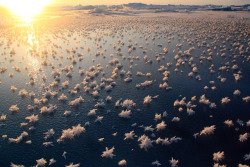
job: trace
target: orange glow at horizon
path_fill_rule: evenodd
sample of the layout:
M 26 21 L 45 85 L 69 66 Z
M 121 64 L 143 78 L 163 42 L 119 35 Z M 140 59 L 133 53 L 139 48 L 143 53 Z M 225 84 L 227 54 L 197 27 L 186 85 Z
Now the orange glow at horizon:
M 18 16 L 26 18 L 26 17 L 29 18 L 33 17 L 37 15 L 42 11 L 43 7 L 44 7 L 50 3 L 50 0 L 0 0 L 0 4 L 4 5 L 5 6 L 10 9 L 13 13 L 14 14 Z

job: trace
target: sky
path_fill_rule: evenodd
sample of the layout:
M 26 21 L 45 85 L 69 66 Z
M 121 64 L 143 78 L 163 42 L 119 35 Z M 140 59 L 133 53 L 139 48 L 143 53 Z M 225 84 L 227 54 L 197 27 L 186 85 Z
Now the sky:
M 173 4 L 177 5 L 181 4 L 186 5 L 204 5 L 208 4 L 221 5 L 237 5 L 250 4 L 250 0 L 121 0 L 123 1 L 117 0 L 49 0 L 54 4 L 63 4 L 76 5 L 80 4 L 85 5 L 117 5 L 122 4 L 140 2 L 138 3 L 155 4 L 164 5 Z
M 80 5 L 78 4 L 85 5 L 117 5 L 131 3 L 142 3 L 149 4 L 166 5 L 170 4 L 177 5 L 181 4 L 184 5 L 205 5 L 209 4 L 220 5 L 226 5 L 224 6 L 231 5 L 239 5 L 250 4 L 250 0 L 121 0 L 123 1 L 119 0 L 45 0 L 51 2 L 48 4 L 57 5 Z M 0 4 L 6 4 L 6 2 L 12 2 L 17 3 L 15 2 L 21 3 L 27 1 L 27 2 L 30 1 L 41 2 L 44 0 L 0 0 Z

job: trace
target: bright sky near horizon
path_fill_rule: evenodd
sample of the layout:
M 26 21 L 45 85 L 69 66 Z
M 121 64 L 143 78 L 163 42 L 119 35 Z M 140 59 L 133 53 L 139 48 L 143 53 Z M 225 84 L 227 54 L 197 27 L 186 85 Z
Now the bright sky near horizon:
M 122 4 L 140 2 L 138 3 L 155 4 L 164 5 L 171 4 L 180 5 L 178 4 L 189 5 L 204 5 L 208 4 L 221 5 L 237 5 L 250 4 L 250 0 L 121 0 L 123 1 L 115 0 L 51 0 L 52 3 L 65 4 L 70 4 L 75 5 L 79 4 L 86 5 L 115 5 Z
M 250 4 L 250 0 L 121 0 L 123 1 L 115 0 L 48 0 L 49 2 L 49 4 L 68 5 L 76 5 L 80 4 L 85 5 L 117 5 L 129 3 L 138 3 L 153 4 L 166 5 L 170 4 L 177 5 L 181 4 L 186 5 L 205 5 L 209 4 L 220 5 L 239 5 Z M 6 4 L 6 2 L 12 1 L 14 0 L 0 0 L 0 4 Z M 19 3 L 23 3 L 21 2 L 26 1 L 28 0 L 19 0 Z M 36 2 L 36 0 L 33 0 L 33 2 Z

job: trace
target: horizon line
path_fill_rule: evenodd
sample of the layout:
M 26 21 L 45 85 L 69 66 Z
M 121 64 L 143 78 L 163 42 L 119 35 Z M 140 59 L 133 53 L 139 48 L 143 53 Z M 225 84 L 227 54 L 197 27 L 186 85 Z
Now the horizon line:
M 206 6 L 210 5 L 217 6 L 239 6 L 250 5 L 250 3 L 248 3 L 240 5 L 230 4 L 231 5 L 215 4 L 206 4 L 202 5 L 196 4 L 187 4 L 189 5 L 185 4 L 160 4 L 144 3 L 136 2 L 130 3 L 114 4 L 87 4 L 75 3 L 77 4 L 67 3 L 59 3 L 59 2 L 57 3 L 55 2 L 50 4 L 47 6 L 53 5 L 68 6 L 80 6 L 78 5 L 87 6 L 116 6 L 120 5 L 133 4 L 138 4 L 153 5 L 166 6 L 171 5 L 176 6 L 180 5 L 187 6 Z

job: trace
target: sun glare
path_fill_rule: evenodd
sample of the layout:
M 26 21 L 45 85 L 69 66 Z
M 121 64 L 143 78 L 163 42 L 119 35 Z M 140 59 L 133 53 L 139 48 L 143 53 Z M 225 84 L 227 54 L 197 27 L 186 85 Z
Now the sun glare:
M 49 1 L 51 0 L 0 0 L 0 1 L 3 5 L 7 7 L 16 15 L 23 17 L 29 17 L 29 18 L 33 17 L 41 12 L 43 8 L 44 7 L 49 4 Z

